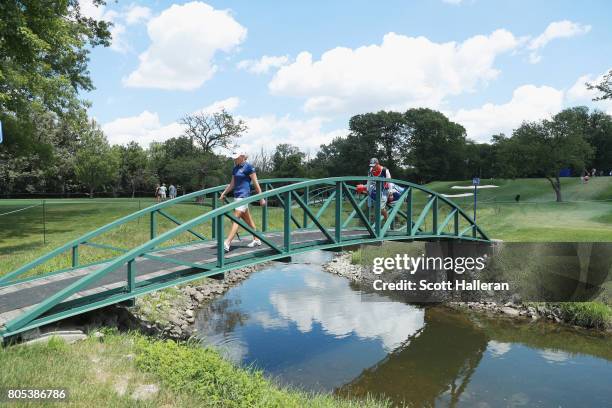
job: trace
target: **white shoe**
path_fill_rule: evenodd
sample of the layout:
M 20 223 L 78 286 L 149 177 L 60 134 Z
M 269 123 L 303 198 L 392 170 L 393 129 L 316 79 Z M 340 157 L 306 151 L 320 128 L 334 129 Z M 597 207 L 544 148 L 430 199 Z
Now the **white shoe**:
M 230 245 L 224 242 L 224 250 L 225 252 L 229 252 L 230 250 Z
M 262 244 L 262 242 L 258 239 L 253 239 L 247 246 L 247 247 L 252 248 L 256 246 L 261 246 Z

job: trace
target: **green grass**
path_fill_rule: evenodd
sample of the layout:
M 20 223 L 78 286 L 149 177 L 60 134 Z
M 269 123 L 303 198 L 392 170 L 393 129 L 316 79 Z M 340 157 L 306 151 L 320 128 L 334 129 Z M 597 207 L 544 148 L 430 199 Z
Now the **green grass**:
M 103 406 L 122 407 L 145 406 L 155 407 L 164 406 L 189 407 L 199 406 L 234 407 L 380 407 L 389 405 L 372 399 L 362 400 L 344 400 L 325 394 L 311 394 L 279 386 L 263 376 L 261 372 L 237 367 L 221 358 L 216 351 L 193 344 L 180 344 L 169 341 L 152 340 L 137 334 L 120 334 L 115 331 L 108 330 L 102 340 L 90 337 L 84 341 L 69 345 L 58 339 L 52 339 L 48 343 L 29 346 L 14 346 L 0 349 L 0 383 L 4 387 L 24 389 L 30 388 L 67 389 L 69 406 Z M 130 397 L 138 385 L 157 384 L 160 391 L 151 400 L 136 402 Z M 18 402 L 10 406 L 41 406 L 34 403 Z
M 582 184 L 579 178 L 565 178 L 561 179 L 564 202 L 560 203 L 555 202 L 555 196 L 549 182 L 544 179 L 518 179 L 514 180 L 484 179 L 480 183 L 498 185 L 498 188 L 484 189 L 478 190 L 478 205 L 477 222 L 491 237 L 508 241 L 522 241 L 526 242 L 543 241 L 612 241 L 612 177 L 595 177 L 587 184 Z M 428 185 L 431 189 L 444 194 L 456 194 L 470 191 L 453 189 L 453 185 L 470 186 L 471 181 L 435 182 Z M 473 210 L 473 197 L 450 198 L 471 215 Z M 515 197 L 519 193 L 521 197 L 520 202 L 516 204 Z
M 593 178 L 588 184 L 582 184 L 578 178 L 562 178 L 562 189 L 566 202 L 556 204 L 550 183 L 544 179 L 482 180 L 482 184 L 496 184 L 500 188 L 479 190 L 478 223 L 491 237 L 508 241 L 612 241 L 612 177 Z M 109 222 L 152 204 L 153 200 L 141 199 L 102 199 L 82 200 L 46 200 L 44 219 L 45 223 L 46 243 L 43 243 L 43 207 L 39 206 L 16 213 L 0 216 L 0 275 L 5 274 L 61 245 Z M 149 237 L 149 217 L 143 217 L 139 220 L 128 223 L 105 234 L 93 241 L 124 248 L 132 248 L 147 241 Z M 187 203 L 174 206 L 167 211 L 180 220 L 187 220 L 205 213 L 210 207 Z M 79 250 L 81 263 L 95 262 L 118 254 L 112 251 L 83 247 Z M 38 274 L 70 267 L 70 256 L 66 253 L 37 268 L 31 274 Z M 0 214 L 33 205 L 40 204 L 41 200 L 0 200 Z M 426 186 L 438 192 L 452 194 L 463 191 L 451 189 L 452 185 L 470 185 L 469 181 L 435 182 Z M 280 229 L 282 225 L 282 210 L 278 208 L 269 208 L 270 229 Z M 472 197 L 451 199 L 471 214 L 473 202 Z M 168 246 L 197 239 L 187 232 L 169 241 Z M 176 225 L 162 217 L 158 217 L 159 233 L 166 231 Z M 328 207 L 323 219 L 327 226 L 333 225 L 334 204 Z M 415 215 L 425 202 L 427 196 L 415 193 Z M 194 228 L 198 232 L 208 237 L 211 233 L 211 223 Z M 258 225 L 261 225 L 261 209 L 252 205 L 252 211 Z M 443 219 L 449 208 L 441 206 L 439 218 Z M 301 221 L 303 212 L 295 208 L 294 212 Z M 513 201 L 516 194 L 522 195 L 520 204 Z M 425 225 L 429 226 L 432 220 L 426 219 Z M 349 207 L 348 203 L 344 205 L 345 214 Z M 230 223 L 226 222 L 226 230 Z
M 612 308 L 605 304 L 598 302 L 583 302 L 581 303 L 566 302 L 562 303 L 557 303 L 564 317 L 564 320 L 571 324 L 589 328 L 603 329 L 612 328 Z

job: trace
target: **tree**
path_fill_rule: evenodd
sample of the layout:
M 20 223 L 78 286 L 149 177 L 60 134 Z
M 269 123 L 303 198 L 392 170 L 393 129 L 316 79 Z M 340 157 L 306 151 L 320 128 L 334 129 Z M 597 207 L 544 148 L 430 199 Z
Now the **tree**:
M 466 158 L 465 154 L 466 144 L 466 133 L 464 128 L 460 125 L 451 121 L 440 112 L 424 108 L 408 110 L 404 115 L 406 126 L 406 139 L 405 144 L 408 149 L 408 154 L 404 158 L 404 164 L 413 167 L 420 182 L 428 182 L 435 179 L 446 180 L 461 178 L 465 177 Z
M 276 177 L 305 177 L 305 169 L 303 163 L 305 157 L 304 153 L 300 151 L 298 147 L 288 144 L 278 144 L 272 157 L 273 169 L 273 175 Z
M 538 122 L 524 123 L 514 131 L 512 137 L 497 139 L 497 158 L 506 164 L 506 176 L 517 177 L 544 177 L 550 182 L 558 202 L 562 202 L 560 171 L 566 168 L 571 168 L 575 171 L 581 171 L 593 152 L 591 145 L 587 142 L 584 123 L 579 118 L 585 112 L 580 107 L 562 111 L 549 120 Z
M 90 198 L 93 198 L 95 190 L 112 181 L 118 177 L 119 163 L 119 159 L 112 149 L 103 133 L 96 123 L 92 121 L 89 131 L 83 135 L 75 160 L 75 172 L 78 179 L 81 183 L 88 187 Z
M 242 119 L 235 120 L 233 116 L 224 110 L 219 112 L 212 114 L 201 112 L 185 116 L 179 120 L 181 124 L 185 125 L 186 129 L 184 134 L 191 139 L 192 143 L 197 142 L 204 153 L 212 153 L 215 148 L 221 148 L 230 149 L 235 147 L 236 141 L 248 128 Z
M 70 0 L 51 2 L 36 0 L 3 0 L 0 4 L 0 14 L 2 18 L 0 25 L 0 111 L 13 114 L 20 117 L 30 111 L 31 106 L 38 106 L 56 113 L 60 115 L 79 108 L 82 104 L 78 97 L 79 90 L 92 90 L 93 86 L 87 68 L 90 46 L 109 45 L 111 37 L 108 23 L 81 16 L 78 0 Z M 104 4 L 104 0 L 93 0 L 96 5 Z
M 594 98 L 595 101 L 599 100 L 612 99 L 612 69 L 606 74 L 604 75 L 600 83 L 586 83 L 587 88 L 591 90 L 595 90 L 600 91 L 601 95 Z
M 357 137 L 360 142 L 368 146 L 374 147 L 374 150 L 369 149 L 369 156 L 367 160 L 372 157 L 376 157 L 390 170 L 392 175 L 399 176 L 400 163 L 406 150 L 407 128 L 404 115 L 398 112 L 386 111 L 380 111 L 376 113 L 370 113 L 353 116 L 349 122 L 349 128 L 352 134 Z M 367 163 L 366 160 L 361 163 Z
M 120 160 L 120 176 L 130 187 L 132 199 L 135 197 L 135 193 L 137 188 L 144 184 L 147 178 L 147 155 L 144 149 L 140 145 L 133 141 L 126 146 L 122 146 L 119 148 Z

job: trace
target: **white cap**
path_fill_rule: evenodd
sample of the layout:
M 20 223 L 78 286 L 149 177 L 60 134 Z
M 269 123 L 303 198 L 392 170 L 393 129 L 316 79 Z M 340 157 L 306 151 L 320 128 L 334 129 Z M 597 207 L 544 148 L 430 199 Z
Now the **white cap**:
M 247 157 L 247 154 L 243 151 L 235 151 L 231 153 L 232 160 L 233 159 L 235 160 L 242 156 Z

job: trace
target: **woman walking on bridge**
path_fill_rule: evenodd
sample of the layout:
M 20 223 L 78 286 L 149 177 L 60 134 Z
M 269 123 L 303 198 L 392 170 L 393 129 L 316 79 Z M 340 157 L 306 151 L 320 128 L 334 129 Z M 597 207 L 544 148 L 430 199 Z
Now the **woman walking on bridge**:
M 233 190 L 235 201 L 241 201 L 247 198 L 251 195 L 251 182 L 253 182 L 255 189 L 258 194 L 262 192 L 261 188 L 258 182 L 256 173 L 254 167 L 246 161 L 247 155 L 242 152 L 236 152 L 231 154 L 235 164 L 232 171 L 232 178 L 230 183 L 225 189 L 220 196 L 221 201 L 223 202 L 227 194 Z M 234 217 L 241 218 L 255 231 L 256 226 L 248 207 L 248 203 L 237 207 L 234 212 Z M 237 232 L 239 225 L 234 222 L 227 238 L 224 242 L 224 249 L 227 253 L 230 249 L 230 245 Z M 263 245 L 257 237 L 253 236 L 253 240 L 247 246 L 250 248 Z M 260 206 L 266 205 L 265 199 L 260 199 Z

